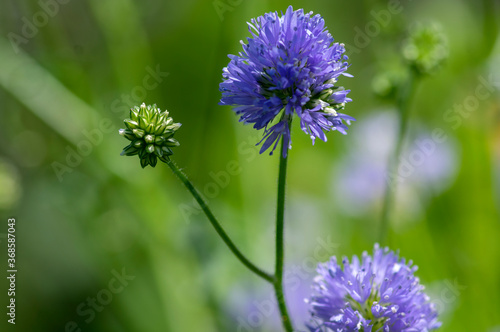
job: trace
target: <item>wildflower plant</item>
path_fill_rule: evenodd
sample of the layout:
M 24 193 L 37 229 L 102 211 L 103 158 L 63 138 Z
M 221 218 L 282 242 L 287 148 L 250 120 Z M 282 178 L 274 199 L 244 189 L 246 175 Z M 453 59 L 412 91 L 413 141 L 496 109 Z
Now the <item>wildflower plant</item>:
M 412 99 L 418 85 L 423 78 L 431 74 L 436 73 L 448 56 L 447 40 L 445 36 L 439 29 L 436 24 L 422 25 L 424 24 L 415 24 L 410 30 L 400 50 L 399 55 L 405 60 L 406 66 L 406 79 L 395 88 L 396 92 L 395 103 L 399 113 L 400 117 L 395 148 L 388 162 L 388 170 L 389 177 L 394 177 L 399 167 L 399 161 L 403 148 L 409 127 L 409 122 Z M 392 207 L 395 197 L 395 192 L 397 188 L 397 182 L 390 178 L 386 183 L 382 211 L 379 241 L 383 243 L 388 232 L 387 231 Z
M 271 148 L 271 154 L 275 150 L 279 140 L 283 140 L 282 155 L 287 156 L 287 149 L 291 148 L 291 122 L 294 115 L 299 118 L 301 128 L 314 142 L 316 138 L 327 141 L 325 133 L 334 129 L 346 135 L 347 125 L 355 119 L 340 112 L 351 99 L 346 96 L 350 92 L 337 84 L 340 75 L 349 76 L 346 72 L 348 66 L 344 44 L 335 43 L 332 36 L 325 27 L 324 19 L 319 15 L 305 12 L 301 9 L 294 11 L 291 5 L 281 17 L 277 12 L 269 13 L 252 20 L 248 23 L 251 36 L 247 39 L 247 43 L 242 42 L 243 51 L 236 55 L 228 55 L 231 60 L 223 70 L 223 82 L 219 85 L 222 96 L 220 105 L 234 105 L 234 110 L 242 122 L 253 125 L 254 129 L 264 129 L 264 135 L 261 153 Z
M 387 248 L 380 248 L 376 243 L 372 255 L 364 252 L 361 259 L 353 255 L 351 262 L 345 256 L 342 260 L 342 267 L 334 256 L 327 262 L 318 266 L 314 287 L 315 294 L 310 300 L 312 319 L 308 326 L 311 332 L 349 331 L 399 331 L 403 332 L 418 331 L 433 331 L 442 325 L 437 321 L 437 312 L 415 274 L 418 268 L 413 264 L 411 260 L 407 262 L 396 253 Z
M 251 124 L 258 130 L 263 129 L 261 153 L 270 149 L 271 155 L 281 140 L 281 149 L 278 176 L 275 251 L 275 265 L 272 273 L 263 270 L 244 255 L 226 232 L 198 191 L 172 159 L 173 149 L 180 143 L 173 137 L 181 125 L 174 122 L 167 111 L 162 111 L 155 105 L 142 104 L 131 109 L 130 118 L 125 120 L 125 127 L 118 132 L 131 142 L 123 150 L 122 155 L 131 156 L 138 155 L 143 168 L 149 165 L 155 167 L 158 160 L 166 163 L 194 197 L 216 232 L 228 248 L 243 265 L 255 274 L 273 285 L 283 327 L 288 332 L 296 331 L 288 312 L 283 289 L 284 254 L 284 217 L 287 165 L 291 143 L 291 124 L 294 117 L 298 118 L 301 128 L 314 142 L 316 138 L 326 141 L 326 132 L 336 130 L 344 134 L 353 118 L 340 112 L 351 99 L 347 97 L 349 91 L 336 84 L 340 76 L 351 76 L 346 73 L 348 66 L 344 44 L 335 43 L 321 16 L 295 9 L 290 6 L 284 14 L 269 13 L 252 20 L 249 26 L 251 36 L 246 43 L 242 42 L 243 50 L 239 55 L 229 55 L 230 61 L 227 67 L 223 69 L 223 82 L 219 84 L 222 94 L 220 105 L 232 105 L 241 122 Z M 310 330 L 314 332 L 325 331 L 429 331 L 437 328 L 436 313 L 421 290 L 418 279 L 412 275 L 416 269 L 412 264 L 399 259 L 397 254 L 375 247 L 373 257 L 364 254 L 361 261 L 354 257 L 352 263 L 345 261 L 343 271 L 334 259 L 319 268 L 320 275 L 316 285 L 316 294 L 311 300 L 314 316 Z

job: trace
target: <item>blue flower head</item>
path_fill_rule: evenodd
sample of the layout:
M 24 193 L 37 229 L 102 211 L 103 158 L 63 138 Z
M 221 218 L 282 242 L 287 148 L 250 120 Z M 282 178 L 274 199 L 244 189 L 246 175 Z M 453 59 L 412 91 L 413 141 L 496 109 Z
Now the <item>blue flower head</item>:
M 353 256 L 351 263 L 346 257 L 342 260 L 343 268 L 337 263 L 336 257 L 332 257 L 329 262 L 319 265 L 317 270 L 319 274 L 316 278 L 313 286 L 315 294 L 310 301 L 312 308 L 312 321 L 308 327 L 311 332 L 355 331 L 372 332 L 427 332 L 438 328 L 440 324 L 437 320 L 437 312 L 427 296 L 423 291 L 424 287 L 420 285 L 419 279 L 413 275 L 417 268 L 387 248 L 382 249 L 375 245 L 372 257 L 364 252 L 360 260 L 357 256 Z
M 311 13 L 305 14 L 302 8 L 296 11 L 290 6 L 284 15 L 279 16 L 277 12 L 269 13 L 252 20 L 248 24 L 251 37 L 247 38 L 247 43 L 241 42 L 244 50 L 237 55 L 229 55 L 230 62 L 223 70 L 223 82 L 219 85 L 222 96 L 220 104 L 235 106 L 234 110 L 242 122 L 253 124 L 255 129 L 264 129 L 263 143 L 260 152 L 264 152 L 272 146 L 271 155 L 282 137 L 284 143 L 282 154 L 287 156 L 287 149 L 291 148 L 290 125 L 293 114 L 299 116 L 301 129 L 314 141 L 317 137 L 326 142 L 325 131 L 338 130 L 345 135 L 347 128 L 343 121 L 349 124 L 353 118 L 337 111 L 342 110 L 346 102 L 352 101 L 346 94 L 350 91 L 336 85 L 339 75 L 351 76 L 345 73 L 347 66 L 344 44 L 333 43 L 334 39 L 325 27 L 325 23 L 322 17 Z

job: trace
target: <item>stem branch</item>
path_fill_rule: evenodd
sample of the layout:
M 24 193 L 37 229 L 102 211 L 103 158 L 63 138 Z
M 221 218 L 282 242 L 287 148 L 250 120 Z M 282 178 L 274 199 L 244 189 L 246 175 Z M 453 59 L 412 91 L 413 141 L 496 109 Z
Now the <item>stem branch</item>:
M 199 193 L 192 184 L 187 177 L 175 164 L 171 159 L 166 163 L 172 170 L 176 176 L 180 179 L 193 196 L 200 206 L 216 231 L 220 237 L 235 256 L 250 270 L 257 275 L 271 283 L 275 283 L 275 277 L 257 267 L 244 255 L 241 252 L 232 241 L 217 220 Z

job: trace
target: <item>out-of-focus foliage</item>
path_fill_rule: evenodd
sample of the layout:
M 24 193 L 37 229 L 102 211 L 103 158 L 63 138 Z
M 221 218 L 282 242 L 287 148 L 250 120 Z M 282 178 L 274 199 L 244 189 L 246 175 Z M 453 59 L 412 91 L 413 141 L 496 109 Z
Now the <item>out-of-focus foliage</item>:
M 422 80 L 414 93 L 408 143 L 401 161 L 403 166 L 388 244 L 419 265 L 418 275 L 442 313 L 443 331 L 496 331 L 500 330 L 500 77 L 499 2 L 494 0 L 474 1 L 377 1 L 175 1 L 94 0 L 78 1 L 22 1 L 4 0 L 0 2 L 0 224 L 0 267 L 5 271 L 7 218 L 17 218 L 17 331 L 72 331 L 73 322 L 83 331 L 276 331 L 280 329 L 271 287 L 248 272 L 221 243 L 184 188 L 163 164 L 143 170 L 136 159 L 119 156 L 125 142 L 117 133 L 132 106 L 155 103 L 183 125 L 175 137 L 182 143 L 172 158 L 190 175 L 236 243 L 258 264 L 272 270 L 277 156 L 257 155 L 258 134 L 251 128 L 240 124 L 231 109 L 218 105 L 222 69 L 228 62 L 227 55 L 241 51 L 239 41 L 249 35 L 246 21 L 272 10 L 285 10 L 289 5 L 322 14 L 335 40 L 346 44 L 352 77 L 341 82 L 350 92 L 349 114 L 357 118 L 347 136 L 329 134 L 327 143 L 317 142 L 313 148 L 307 135 L 293 134 L 293 148 L 290 152 L 286 221 L 286 285 L 292 314 L 298 329 L 307 317 L 307 305 L 301 300 L 308 295 L 315 264 L 333 255 L 350 256 L 372 248 L 377 239 L 386 157 L 393 145 L 397 116 L 393 101 L 394 87 L 405 78 L 400 52 L 409 28 L 416 23 L 437 22 L 448 39 L 449 57 L 440 70 Z M 5 311 L 8 286 L 5 277 L 0 283 L 0 302 Z M 5 313 L 1 312 L 0 331 L 8 330 Z M 116 279 L 125 272 L 129 280 Z M 87 299 L 97 298 L 95 308 Z M 293 132 L 301 130 L 295 122 Z

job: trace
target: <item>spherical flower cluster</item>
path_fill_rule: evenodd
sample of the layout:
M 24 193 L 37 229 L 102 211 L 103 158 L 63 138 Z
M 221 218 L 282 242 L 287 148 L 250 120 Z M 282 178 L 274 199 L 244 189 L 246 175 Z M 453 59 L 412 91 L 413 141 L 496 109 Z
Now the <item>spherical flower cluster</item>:
M 404 42 L 402 51 L 405 58 L 420 74 L 429 74 L 434 72 L 447 58 L 449 53 L 448 52 L 447 40 L 445 36 L 437 25 L 424 25 L 418 24 L 413 26 L 408 37 Z
M 308 327 L 311 332 L 339 332 L 343 331 L 384 332 L 427 332 L 438 328 L 440 324 L 437 320 L 437 312 L 427 296 L 423 291 L 424 287 L 420 285 L 419 279 L 413 275 L 417 268 L 387 248 L 382 249 L 375 245 L 373 256 L 363 253 L 361 260 L 354 255 L 351 262 L 345 257 L 342 262 L 343 268 L 337 263 L 336 257 L 332 257 L 330 261 L 319 265 L 317 277 L 313 286 L 316 293 L 310 301 L 312 308 L 312 320 Z
M 277 12 L 266 14 L 250 21 L 249 28 L 252 37 L 247 38 L 248 44 L 242 41 L 243 51 L 236 55 L 229 55 L 230 62 L 223 70 L 223 82 L 219 85 L 222 96 L 220 104 L 235 106 L 234 110 L 240 117 L 240 121 L 251 124 L 257 129 L 265 128 L 261 153 L 272 146 L 271 155 L 277 145 L 279 140 L 283 139 L 283 156 L 287 155 L 287 149 L 291 147 L 290 125 L 293 114 L 299 116 L 301 129 L 314 141 L 317 137 L 326 142 L 325 131 L 338 130 L 345 135 L 347 128 L 343 121 L 349 124 L 353 118 L 337 111 L 344 109 L 345 103 L 352 100 L 346 97 L 349 91 L 335 85 L 340 75 L 351 76 L 345 73 L 348 66 L 344 53 L 345 49 L 343 44 L 333 43 L 334 39 L 325 27 L 325 23 L 322 17 L 311 13 L 305 14 L 302 8 L 296 11 L 290 6 L 284 15 L 279 16 Z
M 123 120 L 127 128 L 118 130 L 120 134 L 132 142 L 122 150 L 121 155 L 125 155 L 130 156 L 138 154 L 143 168 L 150 164 L 153 168 L 157 163 L 157 158 L 164 162 L 168 162 L 169 156 L 173 154 L 171 148 L 179 146 L 179 142 L 172 137 L 182 124 L 174 123 L 172 118 L 168 116 L 168 111 L 162 112 L 156 105 L 149 105 L 147 106 L 143 103 L 140 107 L 136 106 L 130 110 L 130 118 Z

